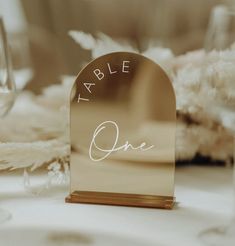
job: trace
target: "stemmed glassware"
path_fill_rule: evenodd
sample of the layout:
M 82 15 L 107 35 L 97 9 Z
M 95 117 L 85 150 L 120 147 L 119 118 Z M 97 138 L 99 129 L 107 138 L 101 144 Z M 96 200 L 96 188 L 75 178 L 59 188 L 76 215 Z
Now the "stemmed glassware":
M 13 66 L 13 72 L 16 86 L 16 90 L 19 91 L 23 89 L 32 79 L 34 75 L 34 72 L 32 63 L 31 59 L 29 41 L 28 35 L 25 31 L 23 32 L 24 31 L 16 33 L 11 33 L 9 37 L 9 44 L 11 48 L 11 58 Z
M 229 84 L 230 94 L 219 99 L 209 102 L 206 111 L 224 126 L 234 137 L 234 143 L 235 141 L 235 79 L 234 77 L 235 73 L 229 77 L 230 74 L 229 71 L 235 70 L 235 12 L 232 11 L 227 7 L 223 5 L 218 5 L 213 10 L 211 16 L 205 43 L 205 50 L 206 54 L 205 63 L 202 70 L 202 83 L 204 78 L 207 65 L 211 62 L 209 57 L 215 55 L 220 63 L 226 65 L 220 67 L 226 75 L 229 79 L 225 82 Z M 235 245 L 235 171 L 234 172 L 233 180 L 234 200 L 233 217 L 228 226 L 219 226 L 212 228 L 210 228 L 200 233 L 200 237 L 205 244 L 206 245 Z M 233 158 L 233 165 L 235 162 L 235 149 L 234 147 Z M 215 88 L 218 92 L 219 90 L 215 82 Z M 235 170 L 235 164 L 233 169 Z
M 0 17 L 0 117 L 2 117 L 6 115 L 13 105 L 15 98 L 15 85 L 13 77 L 13 71 L 11 61 L 11 56 L 10 58 L 8 43 L 6 33 L 3 22 L 3 21 Z
M 16 92 L 14 79 L 10 53 L 8 43 L 6 32 L 4 26 L 3 20 L 0 16 L 0 119 L 6 115 L 12 107 L 14 103 L 15 99 L 15 90 Z M 5 221 L 10 218 L 10 213 L 2 209 L 0 209 L 0 223 L 4 222 Z

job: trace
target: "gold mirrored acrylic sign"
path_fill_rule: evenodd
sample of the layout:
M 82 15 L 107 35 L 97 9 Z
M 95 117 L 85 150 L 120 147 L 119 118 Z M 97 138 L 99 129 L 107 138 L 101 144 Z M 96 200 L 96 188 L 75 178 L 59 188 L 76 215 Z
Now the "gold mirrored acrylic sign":
M 71 126 L 70 130 L 72 151 L 70 160 L 71 176 L 70 195 L 66 198 L 67 202 L 134 206 L 168 208 L 172 208 L 174 203 L 175 144 L 176 110 L 175 94 L 170 80 L 162 68 L 151 60 L 138 54 L 126 52 L 116 52 L 99 57 L 87 65 L 79 74 L 74 84 L 71 95 L 70 122 Z

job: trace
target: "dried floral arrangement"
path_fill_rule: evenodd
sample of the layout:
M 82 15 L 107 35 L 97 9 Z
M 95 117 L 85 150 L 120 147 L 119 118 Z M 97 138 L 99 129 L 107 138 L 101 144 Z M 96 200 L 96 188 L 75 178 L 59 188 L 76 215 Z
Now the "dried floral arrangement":
M 8 169 L 10 170 L 20 168 L 24 168 L 25 180 L 25 186 L 29 186 L 29 180 L 28 171 L 33 171 L 45 164 L 48 170 L 48 177 L 44 185 L 46 186 L 53 181 L 57 180 L 60 183 L 68 181 L 69 171 L 68 164 L 70 148 L 69 144 L 68 129 L 69 125 L 68 121 L 69 117 L 68 113 L 69 97 L 71 86 L 75 78 L 67 76 L 62 78 L 62 84 L 58 85 L 53 85 L 45 89 L 41 95 L 37 96 L 30 92 L 24 91 L 19 94 L 15 104 L 10 113 L 4 118 L 0 120 L 0 170 Z
M 229 117 L 224 117 L 222 111 L 216 114 L 216 118 L 208 109 L 214 102 L 218 100 L 235 102 L 235 95 L 231 93 L 231 87 L 235 79 L 235 71 L 230 61 L 235 54 L 233 47 L 229 50 L 222 52 L 212 52 L 207 55 L 202 51 L 195 51 L 178 57 L 174 56 L 170 49 L 155 47 L 151 47 L 142 54 L 158 63 L 166 70 L 173 82 L 177 99 L 178 124 L 177 125 L 176 148 L 177 161 L 186 160 L 191 160 L 198 155 L 209 157 L 213 160 L 219 160 L 225 163 L 231 161 L 233 136 L 225 129 L 224 125 L 232 125 L 235 120 L 233 116 Z M 13 109 L 7 117 L 0 120 L 0 170 L 7 169 L 23 168 L 34 170 L 44 164 L 47 164 L 50 176 L 68 174 L 68 159 L 70 150 L 68 133 L 69 125 L 69 101 L 69 95 L 71 87 L 74 81 L 74 77 L 62 77 L 62 83 L 59 85 L 53 85 L 45 89 L 41 95 L 37 96 L 25 91 L 21 92 Z M 96 38 L 88 34 L 77 31 L 70 31 L 69 35 L 84 49 L 91 51 L 91 58 L 95 58 L 110 52 L 119 51 L 124 51 L 139 52 L 128 44 L 120 44 L 104 34 L 99 34 Z
M 156 62 L 162 66 L 168 74 L 172 81 L 175 89 L 177 105 L 177 113 L 178 117 L 176 139 L 176 158 L 178 162 L 194 160 L 198 156 L 206 157 L 206 161 L 219 161 L 230 164 L 233 150 L 233 141 L 232 134 L 227 131 L 224 126 L 232 125 L 235 120 L 233 115 L 228 116 L 223 116 L 223 110 L 216 112 L 207 108 L 219 101 L 235 103 L 235 95 L 231 93 L 231 88 L 235 85 L 234 81 L 235 77 L 234 65 L 231 62 L 235 54 L 235 47 L 231 47 L 231 49 L 220 52 L 213 51 L 207 54 L 202 50 L 198 50 L 179 56 L 175 56 L 170 49 L 155 47 L 150 47 L 141 54 Z M 74 40 L 84 49 L 91 51 L 91 56 L 93 59 L 110 52 L 119 51 L 129 51 L 139 53 L 133 47 L 126 43 L 122 44 L 116 42 L 109 37 L 101 33 L 95 38 L 89 34 L 76 31 L 70 31 L 69 33 Z M 137 100 L 150 100 L 142 97 Z

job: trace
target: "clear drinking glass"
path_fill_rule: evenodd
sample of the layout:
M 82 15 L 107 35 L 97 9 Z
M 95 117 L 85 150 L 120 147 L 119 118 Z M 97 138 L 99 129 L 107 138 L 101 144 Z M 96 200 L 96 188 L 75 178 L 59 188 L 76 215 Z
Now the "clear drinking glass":
M 22 90 L 32 79 L 34 75 L 30 53 L 29 40 L 26 32 L 22 32 L 18 33 L 11 33 L 11 36 L 9 36 L 9 44 L 11 48 L 11 58 L 13 70 L 14 77 L 17 91 Z
M 205 51 L 207 55 L 211 52 L 217 52 L 217 59 L 223 59 L 230 68 L 235 67 L 235 12 L 232 11 L 227 7 L 223 5 L 219 5 L 214 8 L 212 12 L 210 20 L 207 34 L 205 42 Z M 210 228 L 200 233 L 200 237 L 206 245 L 235 245 L 235 163 L 235 150 L 234 148 L 233 159 L 233 174 L 234 207 L 232 213 L 232 218 L 230 222 L 227 226 L 219 226 L 212 228 Z M 213 117 L 215 117 L 234 137 L 234 143 L 235 141 L 235 100 L 228 97 L 220 100 L 214 101 L 209 104 L 207 112 Z M 235 95 L 235 78 L 232 77 L 229 86 L 231 94 Z M 205 69 L 209 62 L 211 61 L 206 58 L 205 65 L 202 71 L 202 80 L 205 73 Z M 219 88 L 216 89 L 219 91 Z
M 0 119 L 6 115 L 12 107 L 14 103 L 15 99 L 15 85 L 13 77 L 13 72 L 11 62 L 11 58 L 10 56 L 8 44 L 7 37 L 2 18 L 0 16 Z M 6 210 L 0 209 L 0 224 L 10 218 L 10 214 Z

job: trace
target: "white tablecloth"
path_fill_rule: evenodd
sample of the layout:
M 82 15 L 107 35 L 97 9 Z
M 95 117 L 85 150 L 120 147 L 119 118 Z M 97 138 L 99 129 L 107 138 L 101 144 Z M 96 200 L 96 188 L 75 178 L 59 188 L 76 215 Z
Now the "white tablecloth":
M 90 231 L 127 236 L 148 240 L 165 245 L 183 245 L 191 246 L 202 245 L 197 235 L 203 230 L 209 227 L 219 225 L 226 224 L 231 217 L 232 207 L 232 172 L 230 168 L 218 167 L 199 167 L 192 166 L 188 167 L 179 167 L 176 171 L 176 198 L 178 203 L 173 210 L 151 209 L 111 206 L 78 204 L 68 204 L 63 201 L 68 192 L 68 187 L 62 187 L 52 188 L 37 196 L 33 195 L 25 191 L 23 184 L 23 177 L 21 172 L 4 172 L 0 173 L 0 207 L 9 210 L 12 215 L 12 219 L 0 226 L 6 228 L 27 226 L 31 227 L 35 226 L 40 227 L 63 228 Z M 35 177 L 40 180 L 40 176 Z

